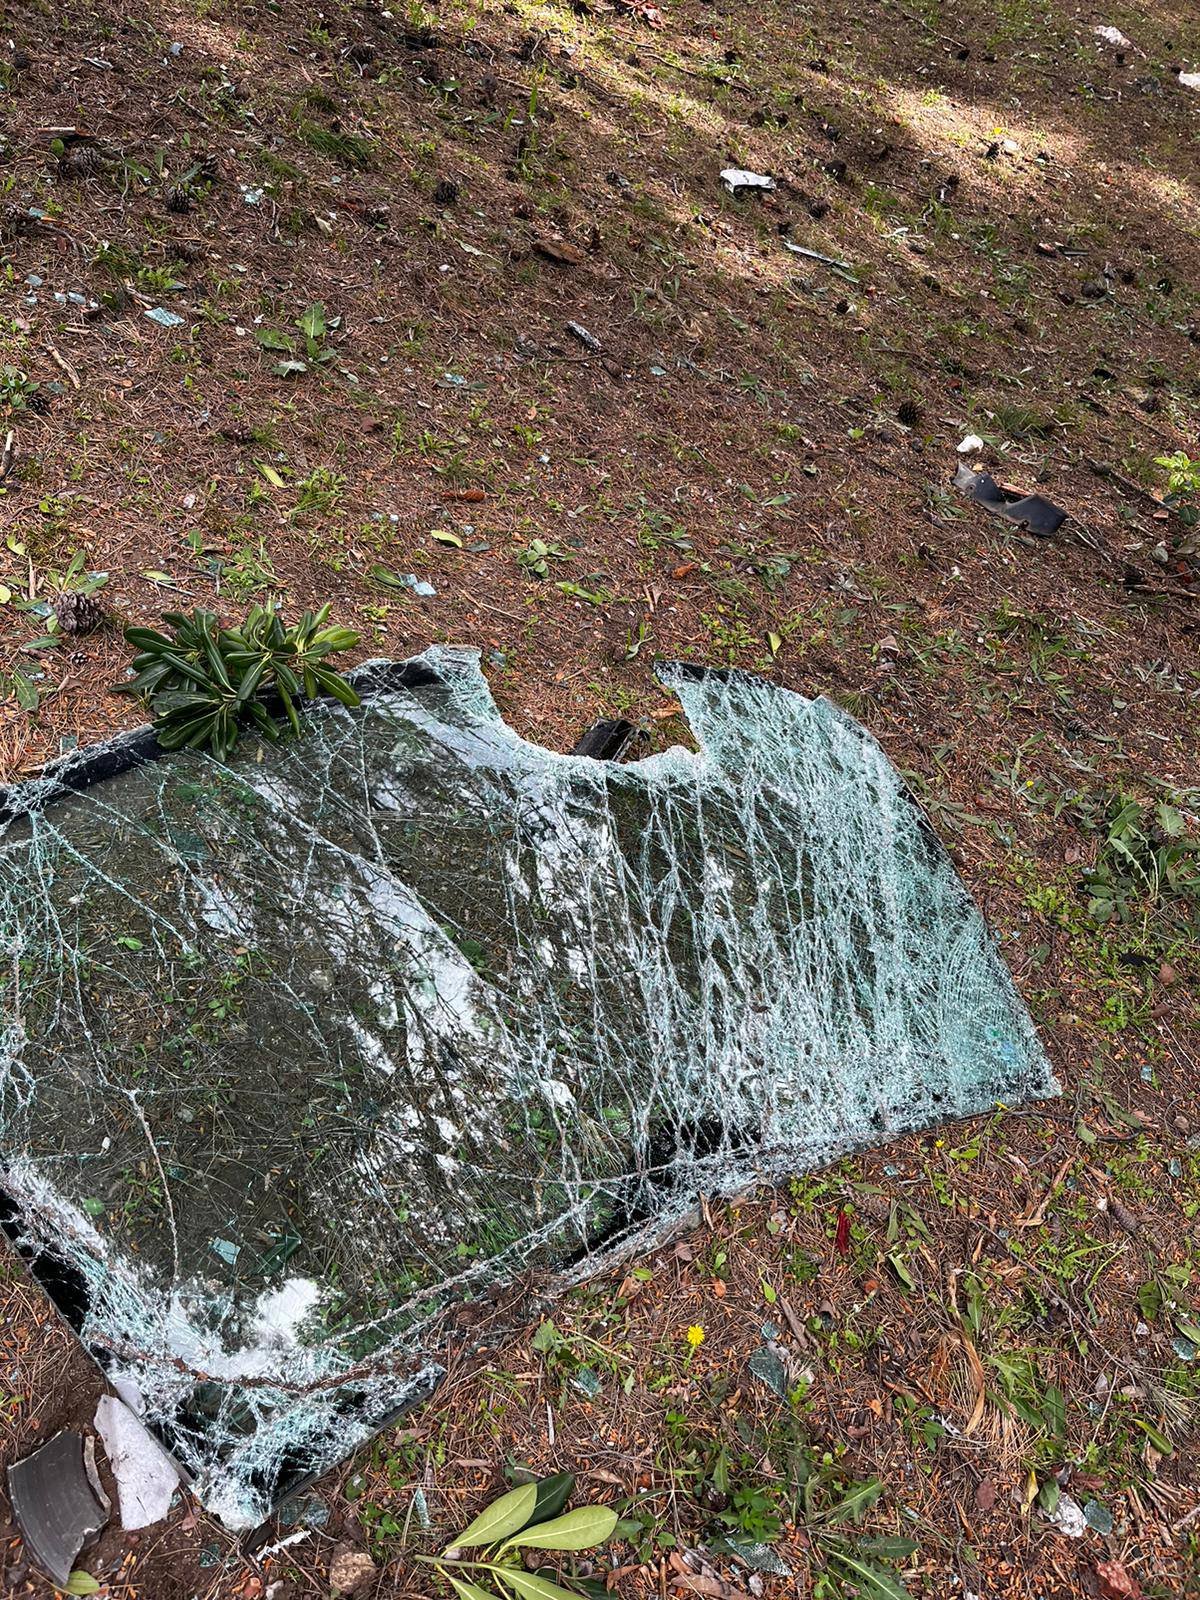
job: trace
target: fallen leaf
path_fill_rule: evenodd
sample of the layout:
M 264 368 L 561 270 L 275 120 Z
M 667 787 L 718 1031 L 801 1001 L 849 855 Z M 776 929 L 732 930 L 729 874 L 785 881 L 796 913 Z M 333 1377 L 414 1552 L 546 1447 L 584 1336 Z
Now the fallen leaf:
M 474 503 L 483 502 L 487 497 L 487 493 L 484 489 L 477 487 L 446 489 L 442 490 L 440 497 L 446 501 Z
M 672 1588 L 703 1595 L 716 1597 L 716 1600 L 751 1600 L 750 1596 L 718 1577 L 709 1577 L 689 1574 L 675 1577 L 671 1582 Z

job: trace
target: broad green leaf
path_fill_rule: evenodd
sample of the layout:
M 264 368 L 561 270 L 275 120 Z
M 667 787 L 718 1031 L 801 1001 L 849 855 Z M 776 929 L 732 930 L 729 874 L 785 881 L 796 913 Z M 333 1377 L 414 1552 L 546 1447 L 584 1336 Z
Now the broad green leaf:
M 101 1588 L 100 1582 L 91 1574 L 81 1569 L 77 1569 L 71 1572 L 67 1581 L 60 1592 L 72 1596 L 90 1596 L 98 1593 Z
M 773 632 L 769 632 L 766 636 L 766 641 L 770 650 L 772 657 L 776 656 L 782 646 L 783 641 L 781 636 Z
M 29 677 L 18 669 L 14 669 L 12 675 L 13 691 L 19 708 L 27 712 L 37 712 L 40 702 L 40 694 L 36 685 Z
M 617 1513 L 607 1506 L 594 1505 L 575 1509 L 554 1519 L 526 1529 L 506 1541 L 506 1548 L 523 1547 L 544 1550 L 586 1550 L 606 1542 L 612 1535 L 618 1519 Z
M 862 1517 L 879 1497 L 884 1487 L 880 1480 L 874 1479 L 863 1483 L 851 1485 L 845 1496 L 830 1509 L 825 1520 L 834 1522 L 845 1521 L 860 1522 Z
M 537 1575 L 518 1568 L 499 1568 L 495 1575 L 523 1600 L 579 1600 L 578 1594 Z
M 155 583 L 161 583 L 170 584 L 174 582 L 172 575 L 164 571 L 153 569 L 143 570 L 141 575 L 145 578 Z
M 486 1590 L 475 1584 L 455 1577 L 450 1573 L 438 1568 L 441 1575 L 447 1578 L 462 1600 L 497 1600 L 492 1591 Z
M 1142 1418 L 1134 1418 L 1135 1425 L 1139 1427 L 1144 1431 L 1153 1447 L 1163 1455 L 1173 1455 L 1174 1447 L 1170 1440 L 1154 1425 Z
M 368 576 L 374 581 L 390 588 L 401 589 L 408 588 L 401 577 L 383 566 L 376 564 L 369 569 Z
M 327 326 L 326 322 L 325 305 L 319 302 L 309 306 L 298 321 L 298 326 L 308 339 L 318 340 L 325 335 Z
M 438 529 L 431 531 L 430 537 L 443 544 L 462 549 L 463 541 L 458 534 L 450 530 Z
M 568 1472 L 561 1472 L 537 1481 L 537 1501 L 528 1525 L 532 1527 L 556 1517 L 562 1512 L 575 1486 L 575 1474 Z M 1195 1342 L 1200 1346 L 1200 1335 Z
M 916 1541 L 900 1536 L 882 1536 L 880 1537 L 860 1540 L 856 1547 L 860 1554 L 878 1559 L 894 1561 L 905 1561 L 918 1551 L 919 1545 Z
M 830 1560 L 846 1568 L 852 1575 L 863 1600 L 911 1600 L 910 1592 L 898 1577 L 873 1564 L 854 1551 L 829 1548 L 828 1553 Z
M 12 590 L 3 584 L 0 584 L 0 605 L 6 605 L 12 600 Z
M 266 481 L 273 486 L 281 489 L 285 487 L 285 481 L 278 471 L 269 463 L 261 460 L 255 463 L 259 471 Z
M 1183 816 L 1177 808 L 1166 804 L 1160 804 L 1156 809 L 1157 820 L 1162 833 L 1169 838 L 1178 838 L 1185 832 L 1186 826 Z
M 911 1293 L 916 1291 L 917 1286 L 902 1257 L 897 1251 L 888 1255 L 887 1260 L 897 1278 L 905 1289 Z
M 255 334 L 256 341 L 264 349 L 275 351 L 293 351 L 295 342 L 289 337 L 276 330 L 270 329 L 258 329 Z
M 536 1504 L 537 1494 L 536 1483 L 521 1485 L 501 1496 L 486 1507 L 464 1532 L 452 1541 L 452 1548 L 464 1549 L 498 1543 L 525 1526 Z

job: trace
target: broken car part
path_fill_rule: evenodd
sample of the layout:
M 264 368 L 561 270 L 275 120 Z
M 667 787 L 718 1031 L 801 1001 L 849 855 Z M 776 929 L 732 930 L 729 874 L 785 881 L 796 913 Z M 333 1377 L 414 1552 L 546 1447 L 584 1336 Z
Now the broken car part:
M 14 1516 L 31 1560 L 60 1588 L 66 1585 L 80 1550 L 105 1527 L 110 1515 L 110 1505 L 96 1473 L 93 1440 L 64 1429 L 33 1453 L 7 1468 L 8 1492 Z
M 79 753 L 0 795 L 0 914 L 11 962 L 0 977 L 0 1185 L 14 1241 L 69 1309 L 81 1341 L 186 1473 L 199 1500 L 235 1529 L 258 1524 L 277 1501 L 430 1394 L 481 1297 L 531 1270 L 561 1284 L 665 1235 L 691 1211 L 697 1194 L 728 1195 L 949 1118 L 1056 1092 L 1044 1051 L 982 918 L 877 742 L 843 710 L 745 674 L 663 665 L 657 672 L 699 741 L 623 764 L 539 748 L 503 723 L 473 651 L 434 648 L 411 661 L 357 669 L 362 706 L 314 705 L 298 738 L 268 746 L 247 730 L 227 764 L 192 750 L 163 754 L 146 730 Z
M 1043 537 L 1053 534 L 1067 518 L 1067 514 L 1050 501 L 1038 495 L 1021 496 L 1001 488 L 989 474 L 975 472 L 964 464 L 960 464 L 953 479 L 954 485 L 988 510 Z

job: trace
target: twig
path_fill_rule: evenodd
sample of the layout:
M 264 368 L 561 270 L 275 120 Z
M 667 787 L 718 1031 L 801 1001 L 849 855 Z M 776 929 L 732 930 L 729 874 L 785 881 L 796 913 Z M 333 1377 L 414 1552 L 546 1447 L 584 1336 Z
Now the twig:
M 1090 470 L 1099 477 L 1114 484 L 1126 492 L 1148 501 L 1158 512 L 1167 509 L 1159 499 L 1149 490 L 1129 479 L 1115 469 L 1088 456 L 1083 456 L 1084 461 Z
M 669 58 L 642 46 L 639 50 L 639 54 L 658 61 L 670 69 L 679 73 L 710 85 L 734 89 L 741 93 L 753 97 L 755 93 L 753 88 L 735 79 L 689 68 L 669 59 Z
M 465 598 L 473 605 L 493 612 L 509 620 L 523 623 L 528 619 L 479 600 L 468 591 L 462 591 Z
M 17 446 L 15 430 L 10 429 L 7 434 L 0 460 L 0 481 L 7 477 L 15 462 L 17 454 Z
M 56 364 L 64 373 L 75 390 L 80 389 L 80 381 L 75 370 L 52 345 L 47 345 L 46 349 Z

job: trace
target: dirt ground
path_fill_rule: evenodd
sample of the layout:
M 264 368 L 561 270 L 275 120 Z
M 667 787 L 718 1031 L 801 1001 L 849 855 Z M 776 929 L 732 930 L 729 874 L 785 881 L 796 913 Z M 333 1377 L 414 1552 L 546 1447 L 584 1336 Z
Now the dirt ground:
M 741 666 L 838 702 L 865 722 L 904 773 L 995 929 L 1064 1086 L 1061 1099 L 944 1127 L 732 1206 L 708 1206 L 695 1232 L 574 1292 L 483 1363 L 456 1360 L 437 1400 L 283 1513 L 283 1548 L 251 1554 L 188 1503 L 137 1536 L 111 1528 L 80 1563 L 121 1598 L 326 1595 L 336 1548 L 367 1550 L 378 1568 L 361 1594 L 428 1595 L 416 1561 L 522 1470 L 578 1472 L 578 1495 L 620 1508 L 610 1587 L 622 1595 L 1135 1599 L 1200 1594 L 1200 1235 L 1196 878 L 1169 840 L 1200 832 L 1197 531 L 1158 457 L 1200 452 L 1200 92 L 1200 19 L 1193 6 L 1011 1 L 733 5 L 729 0 L 409 5 L 84 4 L 10 7 L 1 38 L 4 454 L 0 464 L 0 778 L 142 719 L 112 688 L 129 663 L 121 625 L 201 604 L 229 617 L 272 595 L 291 613 L 329 601 L 369 655 L 408 656 L 435 640 L 478 645 L 503 713 L 524 736 L 566 749 L 597 716 L 630 716 L 659 747 L 684 731 L 650 670 L 655 656 Z M 0 1466 L 93 1412 L 100 1382 L 13 1260 L 0 1261 Z M 1049 538 L 997 518 L 951 484 L 961 459 L 1070 514 Z M 85 573 L 102 573 L 107 623 L 86 635 L 47 631 L 47 609 Z M 0 1503 L 0 1589 L 49 1593 Z M 782 1395 L 747 1364 L 766 1345 L 787 1374 Z M 772 175 L 775 187 L 726 192 L 725 167 Z M 1114 891 L 1106 922 L 1082 880 L 1098 870 Z

